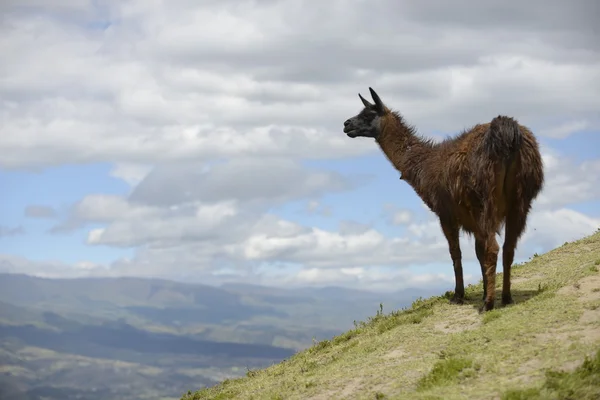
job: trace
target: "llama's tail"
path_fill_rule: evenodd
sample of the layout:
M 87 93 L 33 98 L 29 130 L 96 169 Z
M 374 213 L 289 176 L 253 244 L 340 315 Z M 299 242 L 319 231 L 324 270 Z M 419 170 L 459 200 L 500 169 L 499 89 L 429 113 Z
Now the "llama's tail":
M 507 161 L 511 159 L 515 153 L 519 150 L 523 140 L 522 132 L 520 131 L 518 122 L 512 118 L 505 116 L 499 116 L 492 119 L 489 129 L 484 138 L 483 145 L 486 152 L 494 159 Z
M 516 155 L 520 152 L 524 138 L 517 121 L 509 117 L 499 115 L 492 120 L 488 130 L 485 134 L 482 141 L 482 149 L 487 155 L 486 162 L 478 176 L 481 196 L 483 200 L 483 216 L 481 223 L 484 231 L 496 230 L 499 234 L 500 225 L 498 219 L 498 196 L 507 196 L 507 181 L 508 175 Z M 498 163 L 502 164 L 503 168 L 498 169 Z

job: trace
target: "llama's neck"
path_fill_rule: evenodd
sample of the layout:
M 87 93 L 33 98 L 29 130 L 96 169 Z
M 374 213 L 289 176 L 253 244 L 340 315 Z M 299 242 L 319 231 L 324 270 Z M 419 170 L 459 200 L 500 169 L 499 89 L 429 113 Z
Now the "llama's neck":
M 401 178 L 408 183 L 420 194 L 422 183 L 423 169 L 427 164 L 422 162 L 428 157 L 433 149 L 431 143 L 425 141 L 416 135 L 413 128 L 409 126 L 405 123 L 400 115 L 395 114 L 391 117 L 382 119 L 381 134 L 378 136 L 377 141 L 382 151 L 393 165 L 401 174 Z

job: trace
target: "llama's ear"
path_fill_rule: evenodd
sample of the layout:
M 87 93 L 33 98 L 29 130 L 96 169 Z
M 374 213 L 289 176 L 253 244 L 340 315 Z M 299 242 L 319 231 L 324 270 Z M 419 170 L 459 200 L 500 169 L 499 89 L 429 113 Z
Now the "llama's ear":
M 372 104 L 364 98 L 363 98 L 361 94 L 359 92 L 359 97 L 366 108 L 374 108 L 374 105 Z
M 385 112 L 385 106 L 380 98 L 376 92 L 370 87 L 369 86 L 369 90 L 373 99 L 375 103 L 375 107 L 379 115 L 383 115 Z

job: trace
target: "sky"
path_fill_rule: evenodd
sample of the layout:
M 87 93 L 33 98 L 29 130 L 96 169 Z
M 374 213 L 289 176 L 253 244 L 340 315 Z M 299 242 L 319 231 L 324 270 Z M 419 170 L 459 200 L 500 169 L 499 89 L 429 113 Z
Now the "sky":
M 440 140 L 503 113 L 532 129 L 540 141 L 547 183 L 535 203 L 516 254 L 516 263 L 600 229 L 600 29 L 597 23 L 600 7 L 598 1 L 462 1 L 335 0 L 324 2 L 289 0 L 169 0 L 54 0 L 3 0 L 0 9 L 0 271 L 49 277 L 144 276 L 213 284 L 239 282 L 279 286 L 334 285 L 385 291 L 441 285 L 453 288 L 454 276 L 448 248 L 436 218 L 393 168 L 372 139 L 350 139 L 342 132 L 343 122 L 363 108 L 357 93 L 367 96 L 372 86 L 389 107 L 401 113 L 422 135 Z M 482 279 L 471 238 L 460 238 L 467 282 Z

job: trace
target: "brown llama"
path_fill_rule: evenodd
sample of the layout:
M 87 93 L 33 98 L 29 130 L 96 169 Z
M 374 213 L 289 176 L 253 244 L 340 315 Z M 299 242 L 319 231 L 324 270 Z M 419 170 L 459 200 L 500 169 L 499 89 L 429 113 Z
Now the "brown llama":
M 406 181 L 424 202 L 438 217 L 445 237 L 448 243 L 455 274 L 455 290 L 452 302 L 459 304 L 464 302 L 464 287 L 461 251 L 459 241 L 459 230 L 475 237 L 475 252 L 480 264 L 483 278 L 483 305 L 479 312 L 494 309 L 496 269 L 499 247 L 496 236 L 505 225 L 505 238 L 503 246 L 503 272 L 502 305 L 513 303 L 510 284 L 511 268 L 517 243 L 525 229 L 532 202 L 543 188 L 544 182 L 543 163 L 536 138 L 530 130 L 513 119 L 505 116 L 494 117 L 489 123 L 478 124 L 454 137 L 435 143 L 418 135 L 415 128 L 407 124 L 400 114 L 387 108 L 373 89 L 369 88 L 374 105 L 359 95 L 364 107 L 360 113 L 344 122 L 344 131 L 349 138 L 363 137 L 374 138 L 387 158 L 400 173 L 400 179 Z

